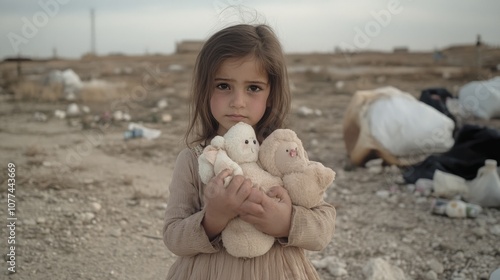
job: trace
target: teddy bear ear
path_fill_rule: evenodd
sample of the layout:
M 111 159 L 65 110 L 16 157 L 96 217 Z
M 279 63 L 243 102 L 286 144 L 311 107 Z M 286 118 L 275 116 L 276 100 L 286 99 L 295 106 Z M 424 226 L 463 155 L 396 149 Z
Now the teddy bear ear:
M 276 151 L 281 141 L 278 136 L 279 132 L 276 130 L 268 136 L 262 143 L 260 147 L 259 154 L 259 162 L 262 167 L 268 172 L 273 175 L 281 177 L 282 175 L 276 166 L 275 157 Z
M 224 148 L 225 140 L 222 136 L 215 136 L 211 141 L 211 145 L 215 147 L 220 149 Z
M 287 141 L 293 140 L 298 137 L 297 136 L 296 134 L 293 130 L 289 129 L 277 129 L 270 135 L 274 135 L 277 139 L 284 140 L 289 140 Z

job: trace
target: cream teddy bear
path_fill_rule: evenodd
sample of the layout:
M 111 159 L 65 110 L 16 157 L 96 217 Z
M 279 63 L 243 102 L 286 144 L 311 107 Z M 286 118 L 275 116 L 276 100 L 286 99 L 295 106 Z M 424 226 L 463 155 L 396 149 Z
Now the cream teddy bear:
M 205 184 L 212 178 L 217 174 L 221 172 L 225 169 L 229 169 L 232 170 L 232 174 L 224 179 L 224 186 L 227 186 L 231 180 L 233 176 L 238 175 L 243 175 L 243 171 L 240 166 L 229 157 L 224 147 L 225 143 L 225 139 L 221 136 L 217 136 L 211 140 L 211 144 L 207 146 L 203 149 L 203 153 L 198 157 L 199 167 L 199 173 L 201 181 Z
M 326 188 L 332 183 L 335 178 L 335 172 L 331 169 L 318 162 L 310 161 L 307 157 L 301 141 L 297 136 L 295 132 L 289 129 L 277 129 L 268 136 L 263 142 L 260 148 L 259 155 L 259 161 L 262 167 L 271 174 L 282 178 L 284 186 L 287 190 L 293 204 L 311 208 L 318 205 L 322 202 Z
M 272 175 L 261 168 L 258 164 L 259 146 L 254 129 L 249 125 L 241 122 L 231 127 L 223 137 L 217 136 L 211 141 L 211 145 L 205 147 L 202 155 L 198 158 L 199 166 L 199 172 L 202 182 L 206 184 L 211 178 L 226 168 L 233 169 L 233 176 L 242 173 L 245 177 L 250 179 L 254 185 L 266 192 L 273 186 L 283 186 L 282 180 L 278 177 Z M 275 238 L 259 231 L 252 225 L 244 221 L 237 217 L 228 223 L 228 224 L 221 234 L 222 242 L 228 253 L 236 257 L 243 257 L 250 258 L 259 256 L 264 254 L 271 248 L 275 241 Z M 226 186 L 230 179 L 224 183 Z

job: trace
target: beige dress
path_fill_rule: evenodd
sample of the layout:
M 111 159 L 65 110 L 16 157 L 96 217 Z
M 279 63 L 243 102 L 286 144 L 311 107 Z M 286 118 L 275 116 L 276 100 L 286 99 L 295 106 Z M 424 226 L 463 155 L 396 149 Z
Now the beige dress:
M 178 155 L 172 178 L 163 234 L 164 243 L 170 251 L 179 256 L 175 263 L 170 268 L 167 279 L 184 280 L 219 280 L 252 279 L 258 280 L 303 279 L 319 279 L 317 272 L 305 255 L 304 249 L 308 250 L 317 251 L 324 249 L 333 237 L 336 214 L 335 208 L 329 204 L 325 203 L 312 209 L 308 209 L 298 206 L 292 206 L 292 222 L 288 238 L 278 239 L 268 253 L 262 256 L 251 258 L 236 258 L 228 254 L 222 244 L 220 236 L 211 241 L 207 236 L 201 223 L 204 216 L 204 209 L 203 195 L 204 185 L 199 178 L 197 157 L 200 151 L 200 146 L 194 149 L 185 149 Z

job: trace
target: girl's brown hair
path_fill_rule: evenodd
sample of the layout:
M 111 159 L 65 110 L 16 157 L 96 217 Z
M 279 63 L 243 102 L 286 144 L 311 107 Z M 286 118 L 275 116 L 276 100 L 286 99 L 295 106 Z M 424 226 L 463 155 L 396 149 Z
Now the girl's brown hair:
M 288 81 L 288 76 L 282 47 L 273 30 L 267 25 L 254 25 L 241 24 L 228 27 L 214 34 L 206 41 L 197 58 L 194 71 L 190 107 L 190 123 L 185 136 L 185 141 L 188 146 L 192 144 L 203 143 L 217 135 L 218 125 L 210 110 L 210 100 L 212 91 L 215 86 L 214 82 L 215 74 L 223 62 L 229 58 L 240 58 L 250 55 L 254 56 L 261 64 L 263 68 L 268 74 L 270 89 L 268 100 L 268 106 L 263 116 L 256 126 L 256 133 L 260 141 L 264 140 L 275 129 L 284 127 L 286 117 L 290 109 L 290 91 Z

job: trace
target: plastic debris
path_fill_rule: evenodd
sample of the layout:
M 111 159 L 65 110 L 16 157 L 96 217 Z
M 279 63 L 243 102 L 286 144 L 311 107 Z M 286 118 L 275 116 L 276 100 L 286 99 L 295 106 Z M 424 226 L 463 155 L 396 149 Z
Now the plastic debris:
M 128 127 L 128 131 L 125 132 L 124 137 L 125 139 L 129 139 L 134 138 L 143 137 L 149 140 L 155 139 L 159 137 L 161 135 L 161 131 L 156 129 L 147 128 L 139 124 L 135 123 L 130 123 Z
M 485 165 L 479 169 L 477 175 L 475 179 L 469 182 L 469 191 L 465 198 L 470 202 L 480 205 L 484 207 L 500 207 L 500 180 L 499 176 L 497 172 L 497 161 L 490 159 L 485 161 Z
M 454 218 L 476 218 L 482 210 L 481 206 L 459 200 L 434 199 L 431 205 L 431 210 L 433 214 L 442 215 Z

